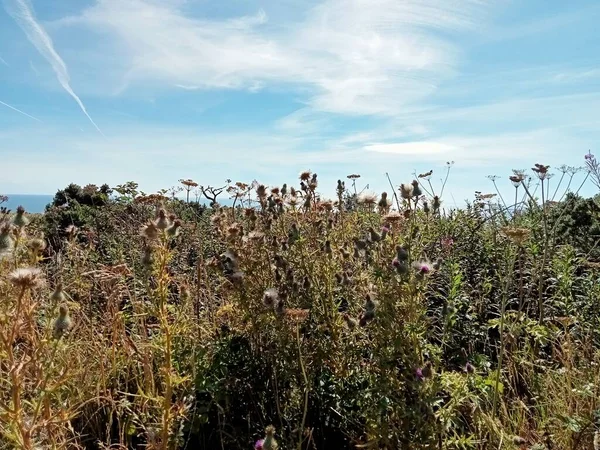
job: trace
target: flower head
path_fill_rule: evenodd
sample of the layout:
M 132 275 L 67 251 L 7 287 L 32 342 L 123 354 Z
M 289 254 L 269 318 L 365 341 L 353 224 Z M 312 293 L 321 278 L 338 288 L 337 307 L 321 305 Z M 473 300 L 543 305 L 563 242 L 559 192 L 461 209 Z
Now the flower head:
M 400 191 L 401 197 L 405 199 L 409 199 L 413 196 L 413 192 L 414 186 L 411 184 L 402 183 L 404 184 L 401 184 L 399 189 Z
M 182 225 L 180 220 L 179 219 L 175 219 L 172 224 L 172 225 L 167 228 L 166 232 L 168 236 L 174 237 L 178 235 L 181 225 Z
M 432 272 L 433 270 L 433 265 L 426 261 L 417 261 L 413 263 L 413 267 L 416 271 L 418 275 L 423 276 L 428 274 Z
M 471 374 L 475 372 L 475 367 L 469 362 L 467 362 L 464 369 L 466 373 Z
M 141 234 L 147 238 L 148 239 L 152 240 L 157 239 L 158 235 L 158 229 L 156 225 L 152 222 L 150 222 L 142 228 Z
M 158 217 L 154 223 L 154 224 L 158 229 L 163 230 L 167 229 L 170 225 L 170 222 L 164 209 L 160 208 L 158 212 Z
M 307 170 L 300 173 L 299 177 L 301 181 L 308 181 L 311 179 L 312 173 L 308 170 Z
M 65 296 L 62 283 L 58 282 L 60 283 L 57 283 L 55 288 L 50 297 L 51 302 L 55 304 L 61 303 L 65 301 Z
M 422 367 L 421 369 L 420 367 L 416 369 L 415 373 L 417 380 L 422 381 L 423 381 L 425 377 L 423 375 Z
M 264 292 L 263 297 L 263 303 L 266 307 L 271 308 L 273 308 L 276 304 L 276 303 L 279 299 L 279 294 L 276 288 L 269 288 Z
M 526 228 L 516 227 L 503 227 L 501 230 L 502 234 L 514 242 L 515 244 L 520 245 L 526 241 L 530 234 L 530 230 Z
M 0 256 L 4 254 L 10 253 L 13 249 L 14 245 L 13 239 L 11 233 L 11 229 L 12 227 L 10 223 L 6 222 L 2 223 L 0 221 Z
M 418 197 L 422 195 L 422 191 L 420 187 L 419 183 L 417 180 L 413 180 L 412 182 L 413 190 L 412 194 L 414 197 Z
M 260 440 L 256 441 L 254 448 L 256 450 L 263 450 L 264 439 L 258 439 Z
M 21 206 L 19 206 L 16 211 L 16 214 L 13 220 L 13 224 L 18 228 L 22 228 L 29 224 L 29 219 L 24 215 L 25 213 L 25 209 Z
M 442 249 L 447 250 L 448 250 L 453 247 L 454 242 L 453 238 L 449 237 L 444 237 L 443 239 L 442 237 L 441 243 Z
M 43 285 L 44 281 L 42 273 L 40 269 L 36 268 L 18 268 L 9 274 L 8 277 L 12 284 L 23 289 L 31 289 L 39 287 Z
M 70 329 L 72 325 L 72 322 L 70 318 L 68 309 L 66 305 L 61 305 L 59 309 L 59 317 L 55 320 L 53 328 L 53 335 L 57 340 L 64 335 L 64 333 Z
M 378 196 L 374 193 L 367 192 L 360 195 L 357 200 L 359 204 L 365 205 L 371 207 L 377 204 L 378 200 L 377 197 Z

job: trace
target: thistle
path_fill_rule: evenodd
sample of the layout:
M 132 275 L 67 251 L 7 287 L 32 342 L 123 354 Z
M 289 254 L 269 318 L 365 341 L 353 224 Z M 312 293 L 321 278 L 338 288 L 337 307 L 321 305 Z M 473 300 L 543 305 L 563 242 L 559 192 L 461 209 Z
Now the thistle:
M 388 227 L 384 226 L 381 229 L 381 239 L 384 240 L 386 239 L 388 234 L 390 231 L 390 229 Z
M 167 229 L 170 225 L 169 219 L 168 218 L 164 209 L 161 208 L 158 212 L 158 217 L 154 223 L 154 224 L 158 229 L 163 230 Z
M 19 228 L 23 228 L 29 224 L 29 219 L 24 215 L 25 213 L 25 209 L 21 206 L 19 206 L 16 211 L 16 214 L 13 220 L 13 225 L 14 225 Z
M 147 268 L 151 268 L 154 262 L 153 250 L 151 246 L 145 246 L 143 252 L 141 260 L 142 265 Z
M 303 288 L 305 291 L 309 291 L 311 287 L 311 283 L 309 277 L 307 276 L 305 276 L 303 280 Z
M 367 324 L 375 318 L 375 311 L 373 310 L 367 310 L 362 313 L 362 314 L 359 320 L 359 325 L 362 327 L 366 326 Z
M 297 241 L 300 237 L 300 232 L 296 223 L 292 223 L 291 227 L 288 233 L 288 244 L 291 245 Z
M 269 288 L 264 292 L 262 300 L 264 305 L 269 308 L 274 308 L 279 300 L 279 294 L 276 288 Z
M 428 378 L 432 377 L 433 373 L 433 367 L 431 362 L 429 361 L 427 361 L 427 362 L 422 369 L 422 375 L 424 378 Z
M 387 192 L 382 192 L 381 197 L 378 203 L 378 207 L 381 214 L 385 214 L 388 212 L 391 205 L 391 201 L 392 200 L 388 199 L 388 195 Z
M 46 241 L 40 238 L 35 238 L 30 241 L 27 244 L 31 251 L 35 256 L 39 256 L 46 248 Z
M 32 289 L 37 288 L 43 285 L 44 281 L 41 270 L 37 268 L 19 268 L 8 274 L 8 277 L 11 283 L 17 287 L 24 289 Z
M 403 184 L 405 183 L 401 184 L 399 189 L 402 198 L 407 200 L 413 197 L 413 190 L 414 188 L 412 184 Z
M 519 446 L 524 446 L 527 444 L 527 440 L 519 436 L 513 436 L 512 439 L 513 444 Z
M 262 445 L 262 449 L 265 450 L 277 450 L 278 448 L 278 444 L 275 439 L 274 434 L 275 436 L 275 428 L 271 425 L 266 427 L 265 433 L 265 437 Z
M 71 328 L 72 322 L 70 318 L 68 309 L 66 305 L 61 305 L 59 308 L 59 317 L 55 320 L 53 328 L 53 335 L 55 339 L 60 339 L 64 334 L 67 331 Z
M 404 262 L 408 260 L 409 255 L 407 250 L 403 247 L 399 245 L 396 248 L 396 257 L 400 262 Z
M 419 183 L 417 180 L 413 180 L 411 184 L 412 184 L 413 188 L 412 193 L 413 197 L 419 197 L 422 195 L 422 191 L 420 187 Z
M 416 261 L 412 265 L 416 272 L 418 277 L 422 277 L 431 273 L 434 269 L 433 265 L 428 262 L 424 261 Z
M 360 195 L 357 200 L 359 204 L 364 205 L 370 208 L 374 207 L 378 202 L 377 195 L 374 193 L 372 193 L 367 192 Z
M 65 300 L 65 296 L 62 283 L 58 282 L 54 290 L 50 296 L 50 300 L 54 305 L 56 304 L 63 303 Z
M 309 181 L 311 177 L 311 172 L 307 170 L 300 173 L 299 177 L 301 181 Z
M 343 317 L 349 329 L 355 329 L 358 324 L 358 321 L 347 314 L 344 314 Z
M 10 253 L 13 249 L 14 243 L 13 239 L 11 235 L 11 226 L 9 222 L 0 223 L 0 256 L 4 254 Z
M 368 229 L 369 233 L 369 238 L 371 242 L 378 242 L 382 240 L 382 236 L 378 233 L 375 231 L 373 227 L 371 227 Z
M 441 206 L 441 199 L 437 195 L 433 197 L 432 204 L 433 211 L 436 213 L 440 211 L 439 210 Z
M 181 226 L 181 222 L 179 219 L 175 219 L 172 224 L 172 225 L 167 228 L 166 231 L 167 235 L 171 237 L 176 237 L 179 233 L 179 231 Z

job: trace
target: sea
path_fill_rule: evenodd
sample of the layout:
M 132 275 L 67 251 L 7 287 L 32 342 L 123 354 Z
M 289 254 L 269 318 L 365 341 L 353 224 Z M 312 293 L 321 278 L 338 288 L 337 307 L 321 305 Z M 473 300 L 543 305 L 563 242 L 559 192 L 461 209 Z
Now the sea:
M 8 202 L 0 204 L 0 207 L 6 207 L 13 211 L 19 206 L 23 206 L 26 211 L 30 213 L 43 213 L 47 204 L 51 203 L 53 199 L 53 195 L 42 195 L 44 194 L 36 195 L 10 194 L 5 194 L 9 197 Z

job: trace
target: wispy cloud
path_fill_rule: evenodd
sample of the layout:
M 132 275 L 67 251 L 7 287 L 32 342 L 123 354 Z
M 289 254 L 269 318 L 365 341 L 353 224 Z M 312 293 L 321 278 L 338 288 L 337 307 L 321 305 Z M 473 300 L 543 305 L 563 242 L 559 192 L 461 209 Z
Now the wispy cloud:
M 0 101 L 0 105 L 1 104 L 23 115 L 39 122 L 43 122 L 41 120 L 22 111 L 21 110 L 2 101 Z
M 393 114 L 409 103 L 422 98 L 435 91 L 440 81 L 451 74 L 457 63 L 460 51 L 452 42 L 451 33 L 468 29 L 481 21 L 486 11 L 486 4 L 477 0 L 465 0 L 458 4 L 444 0 L 327 0 L 310 9 L 297 21 L 284 25 L 270 22 L 263 9 L 254 15 L 223 19 L 191 18 L 188 10 L 182 10 L 179 2 L 158 2 L 147 0 L 97 0 L 95 4 L 78 15 L 60 20 L 59 25 L 83 25 L 106 33 L 113 38 L 112 47 L 103 49 L 101 65 L 123 69 L 121 76 L 129 86 L 147 83 L 183 88 L 219 88 L 255 90 L 284 83 L 293 88 L 302 89 L 308 97 L 307 104 L 316 110 L 350 114 Z M 114 64 L 113 57 L 119 58 L 120 63 Z
M 10 66 L 0 55 L 0 63 L 4 64 L 5 66 L 10 67 Z
M 56 75 L 59 82 L 63 88 L 76 102 L 82 111 L 99 133 L 103 133 L 88 113 L 86 107 L 78 96 L 73 90 L 70 84 L 70 79 L 66 65 L 55 49 L 51 38 L 35 18 L 33 9 L 28 0 L 4 0 L 5 6 L 8 13 L 25 33 L 31 43 L 35 46 L 38 51 L 51 65 Z
M 34 64 L 30 59 L 29 62 L 30 67 L 36 76 L 39 76 L 40 74 L 38 70 Z

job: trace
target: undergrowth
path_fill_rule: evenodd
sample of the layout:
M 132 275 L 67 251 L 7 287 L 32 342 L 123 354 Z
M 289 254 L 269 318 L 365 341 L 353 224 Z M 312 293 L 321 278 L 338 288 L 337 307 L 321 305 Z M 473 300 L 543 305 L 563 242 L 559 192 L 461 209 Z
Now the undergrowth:
M 176 198 L 177 189 L 146 195 L 133 182 L 115 188 L 71 185 L 59 192 L 43 216 L 2 209 L 0 221 L 0 448 L 305 449 L 381 448 L 392 449 L 600 449 L 597 427 L 600 380 L 600 263 L 597 245 L 598 207 L 595 199 L 581 199 L 570 186 L 576 171 L 565 167 L 557 187 L 550 188 L 548 167 L 536 163 L 531 177 L 517 170 L 509 178 L 515 189 L 514 201 L 479 192 L 472 203 L 461 209 L 447 210 L 427 173 L 378 196 L 357 190 L 358 175 L 349 175 L 350 188 L 340 179 L 335 201 L 320 196 L 317 174 L 302 172 L 299 182 L 278 187 L 230 182 L 221 188 L 201 187 L 191 180 L 181 180 L 186 201 Z M 208 208 L 189 198 L 195 188 L 212 202 Z M 593 156 L 587 155 L 588 175 L 595 181 Z M 218 195 L 230 195 L 232 206 L 219 206 Z

